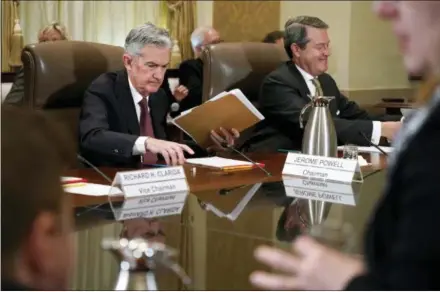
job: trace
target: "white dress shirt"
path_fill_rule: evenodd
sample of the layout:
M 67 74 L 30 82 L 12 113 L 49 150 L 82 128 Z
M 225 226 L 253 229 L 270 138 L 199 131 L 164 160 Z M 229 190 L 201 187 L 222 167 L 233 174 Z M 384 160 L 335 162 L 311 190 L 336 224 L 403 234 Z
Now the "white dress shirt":
M 143 98 L 143 96 L 136 90 L 131 82 L 130 78 L 128 78 L 129 84 L 130 89 L 134 104 L 136 112 L 138 122 L 140 123 L 141 108 L 139 104 L 139 103 Z M 141 136 L 137 138 L 133 147 L 132 154 L 135 155 L 142 155 L 146 153 L 145 145 L 145 141 L 149 138 L 147 137 Z M 146 99 L 148 105 L 148 99 L 149 97 L 147 95 Z
M 305 81 L 310 92 L 310 96 L 315 96 L 316 92 L 316 88 L 312 81 L 312 80 L 316 78 L 312 76 L 312 75 L 305 71 L 301 68 L 299 66 L 295 65 L 298 70 L 301 74 Z M 381 122 L 379 121 L 373 121 L 373 127 L 371 139 L 371 142 L 375 144 L 379 144 L 381 136 Z

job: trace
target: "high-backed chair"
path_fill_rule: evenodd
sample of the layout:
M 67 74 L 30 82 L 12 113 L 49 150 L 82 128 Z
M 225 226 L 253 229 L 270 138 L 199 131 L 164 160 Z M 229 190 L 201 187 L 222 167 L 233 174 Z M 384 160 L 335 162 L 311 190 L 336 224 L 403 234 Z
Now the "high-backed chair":
M 265 43 L 221 43 L 209 46 L 202 54 L 203 66 L 203 102 L 226 90 L 238 88 L 247 96 L 250 101 L 257 102 L 260 86 L 263 78 L 277 67 L 284 61 L 289 59 L 283 48 L 278 45 Z
M 241 90 L 248 99 L 258 108 L 258 99 L 260 87 L 264 77 L 279 66 L 283 62 L 289 59 L 283 48 L 276 44 L 260 43 L 250 43 L 221 43 L 209 46 L 202 54 L 203 66 L 203 101 L 207 101 L 219 93 L 237 88 Z M 241 135 L 238 145 L 247 139 L 252 129 L 249 129 Z
M 29 45 L 24 48 L 21 56 L 24 68 L 25 88 L 23 106 L 38 110 L 43 110 L 63 124 L 72 135 L 74 141 L 78 141 L 78 127 L 79 113 L 85 91 L 92 81 L 104 72 L 122 69 L 123 65 L 122 59 L 123 47 L 80 41 L 56 41 Z

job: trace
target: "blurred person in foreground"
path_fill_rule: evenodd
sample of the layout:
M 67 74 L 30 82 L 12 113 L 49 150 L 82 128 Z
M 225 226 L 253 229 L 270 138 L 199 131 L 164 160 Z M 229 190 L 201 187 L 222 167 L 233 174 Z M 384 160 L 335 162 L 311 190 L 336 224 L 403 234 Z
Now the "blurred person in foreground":
M 15 79 L 10 91 L 5 98 L 4 103 L 14 105 L 21 106 L 23 102 L 25 85 L 24 80 L 24 70 L 22 66 L 18 71 L 16 75 Z M 52 41 L 68 40 L 68 36 L 67 31 L 65 26 L 57 22 L 55 22 L 41 29 L 38 35 L 38 42 L 41 43 Z
M 436 168 L 440 161 L 440 19 L 440 1 L 375 1 L 374 6 L 375 13 L 384 19 L 392 22 L 393 31 L 397 38 L 408 73 L 425 77 L 427 81 L 419 92 L 418 100 L 421 106 L 404 124 L 394 140 L 395 149 L 390 157 L 388 165 L 388 178 L 383 196 L 377 206 L 366 231 L 364 245 L 364 258 L 355 258 L 324 246 L 307 236 L 300 237 L 292 244 L 292 254 L 270 247 L 260 247 L 254 253 L 258 260 L 283 273 L 283 274 L 256 272 L 251 275 L 251 283 L 264 289 L 311 290 L 440 290 L 440 284 L 440 218 L 439 214 L 440 198 L 440 172 Z
M 266 43 L 271 43 L 279 45 L 284 48 L 284 31 L 281 31 L 277 30 L 269 33 L 264 37 L 263 42 Z
M 69 290 L 69 279 L 73 271 L 74 257 L 73 226 L 73 217 L 70 196 L 65 194 L 60 183 L 60 177 L 68 164 L 76 159 L 72 147 L 73 143 L 64 137 L 64 132 L 40 113 L 5 105 L 1 109 L 1 153 L 2 158 L 1 165 L 2 169 L 1 176 L 1 228 L 2 232 L 1 245 L 2 290 Z
M 172 42 L 167 30 L 156 26 L 150 23 L 146 23 L 132 29 L 128 34 L 125 41 L 125 52 L 122 57 L 125 69 L 113 72 L 104 73 L 94 80 L 86 91 L 84 96 L 79 123 L 79 137 L 81 154 L 97 166 L 105 166 L 134 168 L 139 166 L 156 164 L 159 160 L 158 154 L 169 165 L 180 165 L 185 163 L 185 155 L 193 155 L 202 156 L 207 155 L 210 149 L 204 149 L 194 143 L 188 142 L 188 145 L 167 141 L 166 121 L 169 110 L 169 99 L 161 88 L 167 67 L 170 61 Z M 223 150 L 222 142 L 233 145 L 240 134 L 234 129 L 211 129 L 211 140 L 218 150 Z
M 192 33 L 190 41 L 196 58 L 183 61 L 179 67 L 180 83 L 189 89 L 188 96 L 180 102 L 180 111 L 184 111 L 199 105 L 202 104 L 203 76 L 203 62 L 201 58 L 201 55 L 206 46 L 219 43 L 221 42 L 220 33 L 213 28 L 208 26 L 197 27 Z

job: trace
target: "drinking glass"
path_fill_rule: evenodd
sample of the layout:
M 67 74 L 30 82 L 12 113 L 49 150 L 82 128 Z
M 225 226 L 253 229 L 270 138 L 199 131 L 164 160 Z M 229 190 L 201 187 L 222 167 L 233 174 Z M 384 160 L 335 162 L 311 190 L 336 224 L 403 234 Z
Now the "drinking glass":
M 350 144 L 348 144 L 344 146 L 343 151 L 343 158 L 346 159 L 358 159 L 358 148 L 356 145 Z

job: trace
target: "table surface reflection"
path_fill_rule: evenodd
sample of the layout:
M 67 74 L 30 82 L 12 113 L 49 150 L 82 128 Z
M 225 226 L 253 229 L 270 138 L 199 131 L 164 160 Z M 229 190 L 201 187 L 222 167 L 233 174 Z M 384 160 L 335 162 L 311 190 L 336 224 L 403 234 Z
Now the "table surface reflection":
M 266 269 L 253 258 L 253 249 L 263 244 L 289 249 L 291 241 L 302 232 L 306 232 L 311 223 L 318 224 L 327 220 L 346 222 L 352 224 L 357 244 L 355 252 L 362 253 L 362 238 L 365 224 L 368 219 L 375 204 L 379 197 L 385 181 L 385 158 L 381 157 L 375 165 L 363 168 L 364 182 L 350 200 L 335 203 L 298 198 L 285 187 L 281 173 L 285 158 L 283 154 L 259 154 L 252 157 L 258 161 L 266 163 L 267 169 L 273 174 L 270 178 L 258 169 L 225 175 L 209 169 L 198 168 L 193 176 L 190 168 L 186 169 L 191 191 L 186 198 L 181 213 L 173 215 L 151 218 L 138 218 L 122 221 L 115 221 L 111 207 L 107 204 L 91 209 L 92 205 L 105 203 L 102 198 L 96 197 L 74 196 L 76 218 L 77 268 L 71 288 L 81 290 L 104 290 L 113 289 L 118 273 L 118 263 L 109 252 L 104 251 L 99 247 L 103 238 L 130 238 L 141 237 L 148 240 L 161 242 L 177 250 L 179 254 L 175 259 L 183 268 L 193 281 L 191 287 L 184 287 L 176 275 L 164 268 L 159 268 L 156 272 L 159 290 L 247 290 L 254 289 L 249 282 L 249 274 L 256 269 Z M 101 179 L 88 169 L 71 171 L 69 175 L 86 177 L 91 181 L 103 183 Z M 117 170 L 103 169 L 108 175 L 114 175 Z M 371 160 L 367 154 L 366 159 Z

